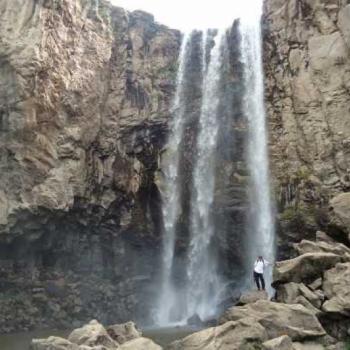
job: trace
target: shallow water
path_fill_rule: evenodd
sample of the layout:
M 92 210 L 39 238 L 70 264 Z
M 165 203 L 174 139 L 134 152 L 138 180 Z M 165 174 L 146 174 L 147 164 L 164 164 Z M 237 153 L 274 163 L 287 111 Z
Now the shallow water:
M 181 339 L 192 333 L 193 333 L 199 330 L 198 329 L 189 327 L 175 327 L 171 328 L 161 328 L 144 330 L 143 333 L 144 336 L 151 339 L 161 346 L 163 346 L 167 345 L 176 340 Z
M 42 331 L 37 331 L 17 333 L 2 335 L 0 335 L 0 350 L 28 350 L 32 339 L 35 338 L 46 338 L 50 336 L 66 337 L 69 333 L 68 331 L 56 330 L 44 330 Z
M 69 331 L 55 330 L 46 330 L 42 331 L 35 331 L 29 332 L 17 333 L 6 335 L 0 335 L 0 350 L 28 350 L 32 339 L 35 338 L 46 338 L 52 336 L 67 337 L 70 332 Z M 185 327 L 187 328 L 175 327 L 173 328 L 149 329 L 143 331 L 143 334 L 145 337 L 153 339 L 158 345 L 164 346 L 174 341 L 175 340 L 180 339 L 196 331 L 196 329 Z

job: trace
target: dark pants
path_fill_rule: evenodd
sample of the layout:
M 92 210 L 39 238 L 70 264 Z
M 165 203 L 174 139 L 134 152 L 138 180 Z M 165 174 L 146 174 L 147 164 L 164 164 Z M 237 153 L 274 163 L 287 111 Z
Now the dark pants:
M 254 279 L 256 283 L 258 289 L 260 290 L 260 281 L 261 283 L 262 289 L 265 290 L 265 283 L 263 275 L 264 274 L 258 273 L 254 271 Z

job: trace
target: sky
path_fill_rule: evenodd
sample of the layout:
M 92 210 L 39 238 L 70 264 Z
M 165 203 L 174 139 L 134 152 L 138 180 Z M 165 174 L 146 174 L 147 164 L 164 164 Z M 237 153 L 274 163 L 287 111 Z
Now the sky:
M 119 6 L 131 11 L 140 9 L 151 13 L 155 16 L 155 20 L 170 27 L 186 31 L 194 29 L 219 28 L 230 26 L 235 18 L 242 16 L 248 17 L 253 16 L 260 12 L 261 0 L 110 0 L 114 5 Z

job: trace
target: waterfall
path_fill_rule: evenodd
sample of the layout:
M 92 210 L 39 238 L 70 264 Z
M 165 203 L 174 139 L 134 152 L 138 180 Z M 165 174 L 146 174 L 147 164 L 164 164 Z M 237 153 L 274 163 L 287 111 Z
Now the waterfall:
M 99 0 L 95 0 L 95 4 L 96 14 L 98 17 L 99 13 Z
M 172 131 L 168 141 L 166 156 L 162 159 L 165 184 L 165 189 L 163 193 L 163 212 L 164 228 L 161 294 L 157 309 L 156 322 L 161 325 L 168 325 L 177 322 L 184 323 L 190 317 L 196 314 L 205 319 L 215 314 L 216 307 L 219 302 L 218 296 L 223 287 L 217 272 L 217 257 L 212 242 L 215 233 L 215 229 L 212 215 L 212 207 L 214 198 L 217 139 L 219 127 L 218 116 L 218 109 L 220 101 L 221 89 L 220 85 L 222 72 L 223 48 L 226 43 L 225 31 L 219 31 L 212 41 L 212 34 L 210 38 L 214 45 L 208 55 L 205 49 L 211 45 L 207 31 L 202 33 L 200 52 L 201 56 L 201 102 L 196 140 L 196 147 L 192 175 L 192 187 L 190 195 L 189 240 L 184 270 L 187 276 L 184 286 L 176 286 L 173 281 L 174 254 L 177 222 L 181 213 L 180 202 L 181 184 L 179 180 L 181 143 L 184 137 L 184 126 L 186 119 L 186 98 L 185 93 L 186 77 L 186 68 L 191 55 L 189 40 L 191 36 L 187 35 L 183 40 L 179 60 L 179 67 L 174 102 Z M 209 62 L 207 66 L 207 57 Z
M 264 89 L 263 78 L 261 26 L 260 22 L 261 12 L 258 13 L 250 19 L 242 18 L 240 26 L 241 34 L 241 59 L 243 64 L 244 96 L 243 101 L 244 113 L 248 119 L 249 125 L 248 158 L 248 166 L 251 176 L 251 182 L 249 190 L 250 210 L 248 221 L 249 230 L 248 249 L 250 255 L 247 261 L 250 280 L 254 261 L 258 255 L 262 255 L 268 261 L 273 262 L 275 258 L 274 231 L 274 223 L 271 204 L 269 180 L 269 167 L 267 145 L 266 118 L 264 102 Z M 267 268 L 266 277 L 267 287 L 270 288 L 272 277 L 271 268 Z
M 217 270 L 217 257 L 211 246 L 211 242 L 215 233 L 215 229 L 211 211 L 214 197 L 217 138 L 219 129 L 218 110 L 220 99 L 220 87 L 222 60 L 223 59 L 222 48 L 226 41 L 225 32 L 221 31 L 215 36 L 214 45 L 210 53 L 209 67 L 205 70 L 206 44 L 206 35 L 203 35 L 203 79 L 202 102 L 197 143 L 197 155 L 193 173 L 193 190 L 191 208 L 191 239 L 188 256 L 189 260 L 187 269 L 189 285 L 188 292 L 187 316 L 198 314 L 202 320 L 215 315 L 215 310 L 218 303 L 218 295 L 221 289 L 221 285 Z
M 190 35 L 185 34 L 182 41 L 178 62 L 179 66 L 178 68 L 175 95 L 172 110 L 173 122 L 171 128 L 171 133 L 168 140 L 167 151 L 163 163 L 163 170 L 165 187 L 163 192 L 163 206 L 162 204 L 164 227 L 161 280 L 159 303 L 156 309 L 156 322 L 160 325 L 165 325 L 170 323 L 172 310 L 176 304 L 178 299 L 172 281 L 172 269 L 174 254 L 176 231 L 176 226 L 180 209 L 180 200 L 179 195 L 180 191 L 179 174 L 180 165 L 179 162 L 180 158 L 179 149 L 181 143 L 183 132 L 185 117 L 184 95 L 185 71 L 186 64 L 189 52 L 188 48 Z
M 172 112 L 173 118 L 167 146 L 161 160 L 164 183 L 162 194 L 162 208 L 164 227 L 159 293 L 157 298 L 155 320 L 158 325 L 165 326 L 184 323 L 192 316 L 197 315 L 203 320 L 215 316 L 221 303 L 231 298 L 233 290 L 245 288 L 240 282 L 246 265 L 250 280 L 253 263 L 257 255 L 262 255 L 272 263 L 274 259 L 274 225 L 271 206 L 268 168 L 267 141 L 265 122 L 260 15 L 252 21 L 241 20 L 240 29 L 241 45 L 239 51 L 228 45 L 229 30 L 193 32 L 184 36 L 180 50 L 175 94 Z M 248 223 L 238 231 L 226 226 L 224 230 L 218 230 L 218 217 L 222 221 L 244 223 L 243 219 L 236 221 L 231 217 L 243 216 L 242 208 L 246 208 L 246 198 L 232 198 L 244 191 L 244 184 L 236 181 L 236 174 L 244 168 L 245 162 L 250 173 Z M 239 257 L 240 271 L 236 270 L 232 263 L 233 259 L 222 262 L 230 248 L 224 245 L 230 241 Z M 215 195 L 226 190 L 225 186 L 231 187 L 228 192 L 233 200 L 225 209 Z M 234 133 L 245 136 L 242 125 L 248 123 L 247 141 L 232 142 Z M 226 178 L 227 182 L 222 181 L 222 172 L 231 172 Z M 267 274 L 267 284 L 271 283 L 271 274 Z M 247 158 L 243 156 L 245 144 L 247 148 Z M 218 158 L 228 166 L 223 170 L 224 163 L 217 163 Z M 244 240 L 248 244 L 244 255 Z M 223 141 L 219 135 L 226 135 Z M 233 231 L 238 236 L 231 237 Z M 243 98 L 239 94 L 243 89 Z M 224 142 L 229 136 L 230 142 Z

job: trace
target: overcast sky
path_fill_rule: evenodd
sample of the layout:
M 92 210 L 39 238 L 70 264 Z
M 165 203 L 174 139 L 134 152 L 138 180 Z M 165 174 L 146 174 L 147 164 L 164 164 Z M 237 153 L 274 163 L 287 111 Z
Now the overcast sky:
M 261 0 L 110 0 L 114 4 L 123 7 L 129 10 L 141 9 L 151 13 L 155 16 L 156 21 L 174 28 L 183 30 L 225 27 L 231 25 L 234 19 L 243 15 L 248 16 L 252 16 L 256 11 L 260 11 L 261 4 Z

